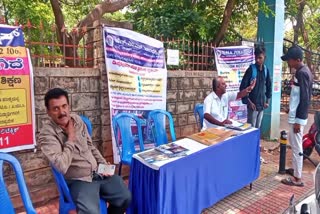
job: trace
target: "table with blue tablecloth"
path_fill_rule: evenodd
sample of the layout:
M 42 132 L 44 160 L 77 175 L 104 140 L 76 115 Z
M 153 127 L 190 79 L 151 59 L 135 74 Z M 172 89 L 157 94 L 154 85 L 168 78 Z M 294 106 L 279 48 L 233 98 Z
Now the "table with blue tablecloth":
M 165 164 L 158 169 L 154 169 L 145 164 L 133 157 L 130 173 L 129 187 L 132 194 L 132 203 L 127 212 L 133 214 L 199 214 L 204 209 L 211 206 L 227 196 L 248 185 L 259 177 L 260 171 L 260 133 L 258 129 L 254 129 L 246 133 L 230 138 L 212 146 L 207 147 L 201 150 L 189 155 Z

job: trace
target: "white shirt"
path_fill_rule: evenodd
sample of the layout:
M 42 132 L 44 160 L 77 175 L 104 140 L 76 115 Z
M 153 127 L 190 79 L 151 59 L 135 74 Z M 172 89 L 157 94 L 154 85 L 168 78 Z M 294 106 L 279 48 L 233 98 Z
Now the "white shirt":
M 237 94 L 239 92 L 227 92 L 222 95 L 221 99 L 217 96 L 215 92 L 212 92 L 205 98 L 204 103 L 204 114 L 207 113 L 209 114 L 217 120 L 221 122 L 228 118 L 228 110 L 229 102 L 232 101 L 236 100 Z M 203 121 L 203 126 L 202 130 L 213 127 L 218 127 L 218 126 L 209 122 L 205 119 Z
M 300 86 L 294 85 L 294 83 L 291 87 L 290 97 L 289 104 L 288 121 L 289 124 L 293 124 L 298 123 L 302 125 L 306 125 L 307 121 L 308 120 L 303 120 L 296 118 L 296 112 L 300 102 Z M 296 77 L 294 77 L 294 82 L 297 83 L 298 83 L 298 81 Z M 300 122 L 297 122 L 298 121 Z

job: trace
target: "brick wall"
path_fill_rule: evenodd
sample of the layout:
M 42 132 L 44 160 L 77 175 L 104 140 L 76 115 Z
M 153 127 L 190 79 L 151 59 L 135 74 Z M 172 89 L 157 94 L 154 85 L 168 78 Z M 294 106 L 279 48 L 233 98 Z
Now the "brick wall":
M 194 107 L 196 103 L 203 103 L 204 98 L 211 92 L 212 84 L 212 79 L 216 72 L 210 71 L 168 71 L 167 94 L 167 111 L 171 112 L 173 116 L 175 125 L 175 129 L 177 138 L 179 138 L 195 133 L 198 129 L 195 123 L 195 118 L 193 112 Z
M 34 74 L 35 111 L 36 117 L 36 132 L 38 133 L 41 128 L 48 120 L 44 103 L 44 95 L 48 89 L 56 87 L 65 88 L 69 93 L 69 99 L 72 111 L 89 117 L 93 125 L 93 140 L 95 144 L 100 150 L 108 161 L 113 162 L 112 151 L 110 119 L 107 78 L 103 63 L 100 69 L 50 68 L 36 68 Z M 206 95 L 211 92 L 211 80 L 215 73 L 207 71 L 168 71 L 167 96 L 167 110 L 172 113 L 174 120 L 177 139 L 198 131 L 193 113 L 193 108 L 196 103 L 202 103 Z M 15 152 L 14 155 L 19 159 L 22 166 L 29 191 L 33 202 L 36 206 L 45 203 L 49 200 L 58 197 L 58 194 L 51 171 L 47 161 L 39 149 L 35 152 L 31 151 L 25 151 Z M 8 188 L 15 205 L 19 210 L 22 205 L 18 190 L 12 170 L 5 166 L 5 177 Z M 128 174 L 128 169 L 123 171 Z

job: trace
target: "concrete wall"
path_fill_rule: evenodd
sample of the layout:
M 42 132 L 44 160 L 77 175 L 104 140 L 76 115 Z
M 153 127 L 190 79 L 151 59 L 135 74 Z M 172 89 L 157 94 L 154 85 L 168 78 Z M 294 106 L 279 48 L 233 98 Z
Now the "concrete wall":
M 34 81 L 36 124 L 36 132 L 38 133 L 41 128 L 48 120 L 44 103 L 44 95 L 48 89 L 56 87 L 65 88 L 69 93 L 69 99 L 72 111 L 77 113 L 86 115 L 91 119 L 93 126 L 93 140 L 95 144 L 100 150 L 106 159 L 111 162 L 113 161 L 112 154 L 110 117 L 107 80 L 107 76 L 104 69 L 46 68 L 35 68 Z M 216 72 L 202 71 L 168 71 L 167 100 L 167 110 L 173 114 L 177 139 L 193 133 L 197 131 L 197 127 L 193 113 L 193 108 L 196 103 L 202 103 L 205 97 L 211 90 L 211 80 Z M 38 148 L 36 152 L 28 151 L 15 152 L 14 154 L 21 162 L 28 188 L 33 202 L 36 206 L 58 197 L 58 193 L 52 175 L 51 170 L 46 159 Z M 18 190 L 12 170 L 7 166 L 5 166 L 5 177 L 8 188 L 16 207 L 20 209 L 22 205 Z M 123 172 L 128 174 L 128 168 Z

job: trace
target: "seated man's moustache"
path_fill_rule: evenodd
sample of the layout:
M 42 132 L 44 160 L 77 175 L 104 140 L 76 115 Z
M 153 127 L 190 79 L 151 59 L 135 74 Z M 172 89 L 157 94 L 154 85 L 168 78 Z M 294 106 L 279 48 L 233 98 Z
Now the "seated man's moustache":
M 58 118 L 60 119 L 67 116 L 68 115 L 62 114 L 64 115 L 60 115 Z

